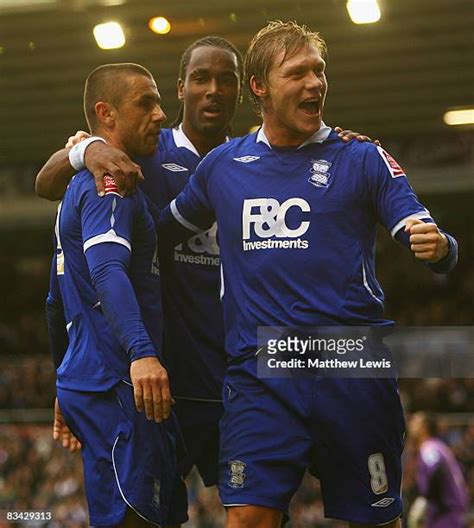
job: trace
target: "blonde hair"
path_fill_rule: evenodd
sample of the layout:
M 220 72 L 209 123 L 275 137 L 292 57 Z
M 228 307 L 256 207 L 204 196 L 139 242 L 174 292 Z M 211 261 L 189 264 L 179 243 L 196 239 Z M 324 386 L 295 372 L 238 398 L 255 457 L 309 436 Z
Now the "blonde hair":
M 282 51 L 284 51 L 284 55 L 281 63 L 296 53 L 301 47 L 311 45 L 315 46 L 320 53 L 322 58 L 327 57 L 327 46 L 324 40 L 319 33 L 311 31 L 307 26 L 298 24 L 294 21 L 283 22 L 279 20 L 270 22 L 255 35 L 252 40 L 246 53 L 244 63 L 245 79 L 245 83 L 250 92 L 250 99 L 259 113 L 260 107 L 260 99 L 255 95 L 250 86 L 250 79 L 254 76 L 258 81 L 268 83 L 268 74 L 275 56 Z

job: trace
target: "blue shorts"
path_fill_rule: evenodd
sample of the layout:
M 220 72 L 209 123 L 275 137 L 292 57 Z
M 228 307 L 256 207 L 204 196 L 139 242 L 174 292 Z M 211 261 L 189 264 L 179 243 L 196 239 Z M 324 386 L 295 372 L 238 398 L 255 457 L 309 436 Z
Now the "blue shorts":
M 250 361 L 229 368 L 225 381 L 224 400 L 225 413 L 221 423 L 221 445 L 219 467 L 219 493 L 224 506 L 247 505 L 259 505 L 286 511 L 307 469 L 320 480 L 326 516 L 356 523 L 379 524 L 386 523 L 399 517 L 402 511 L 400 492 L 401 484 L 401 455 L 403 451 L 405 424 L 396 382 L 391 379 L 355 379 L 301 378 L 259 379 L 256 374 L 256 365 Z
M 195 465 L 205 485 L 210 486 L 216 485 L 218 480 L 219 434 L 219 422 L 222 417 L 224 410 L 222 403 L 183 399 L 177 398 L 174 408 L 179 423 L 186 447 L 187 452 L 182 463 L 182 473 L 185 478 Z
M 58 401 L 66 423 L 82 444 L 85 488 L 91 524 L 97 527 L 116 525 L 122 521 L 128 508 L 134 510 L 139 516 L 156 525 L 181 523 L 187 521 L 187 507 L 186 488 L 177 470 L 178 465 L 177 452 L 181 442 L 179 429 L 174 415 L 160 424 L 147 420 L 144 414 L 137 411 L 135 406 L 132 386 L 121 382 L 107 392 L 85 392 L 57 389 Z

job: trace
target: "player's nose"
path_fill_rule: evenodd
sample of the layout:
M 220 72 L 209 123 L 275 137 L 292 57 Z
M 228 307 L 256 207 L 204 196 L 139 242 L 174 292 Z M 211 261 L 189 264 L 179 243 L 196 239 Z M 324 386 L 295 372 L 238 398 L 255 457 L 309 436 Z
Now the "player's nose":
M 158 105 L 156 108 L 153 116 L 154 120 L 161 124 L 162 123 L 165 121 L 166 121 L 167 117 L 161 106 Z
M 221 85 L 216 78 L 211 78 L 208 84 L 208 88 L 207 93 L 209 95 L 219 94 L 221 91 Z
M 312 90 L 316 89 L 321 90 L 323 84 L 322 80 L 314 71 L 310 71 L 306 77 L 306 88 Z

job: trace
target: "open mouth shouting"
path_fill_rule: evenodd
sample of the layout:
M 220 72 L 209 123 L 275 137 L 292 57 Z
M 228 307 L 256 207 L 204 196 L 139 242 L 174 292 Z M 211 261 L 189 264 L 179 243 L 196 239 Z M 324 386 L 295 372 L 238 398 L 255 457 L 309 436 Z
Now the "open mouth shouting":
M 304 113 L 309 116 L 314 117 L 320 115 L 320 98 L 308 98 L 299 104 L 299 109 Z

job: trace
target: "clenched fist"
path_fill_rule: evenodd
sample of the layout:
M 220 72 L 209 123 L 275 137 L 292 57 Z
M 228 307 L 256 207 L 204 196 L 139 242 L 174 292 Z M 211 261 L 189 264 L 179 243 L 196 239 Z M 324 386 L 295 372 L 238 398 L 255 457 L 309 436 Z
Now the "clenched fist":
M 438 228 L 436 224 L 432 223 L 426 223 L 417 219 L 409 219 L 406 224 L 405 230 L 410 236 L 410 247 L 416 258 L 431 263 L 436 263 L 447 255 L 449 250 L 449 244 L 447 238 Z

